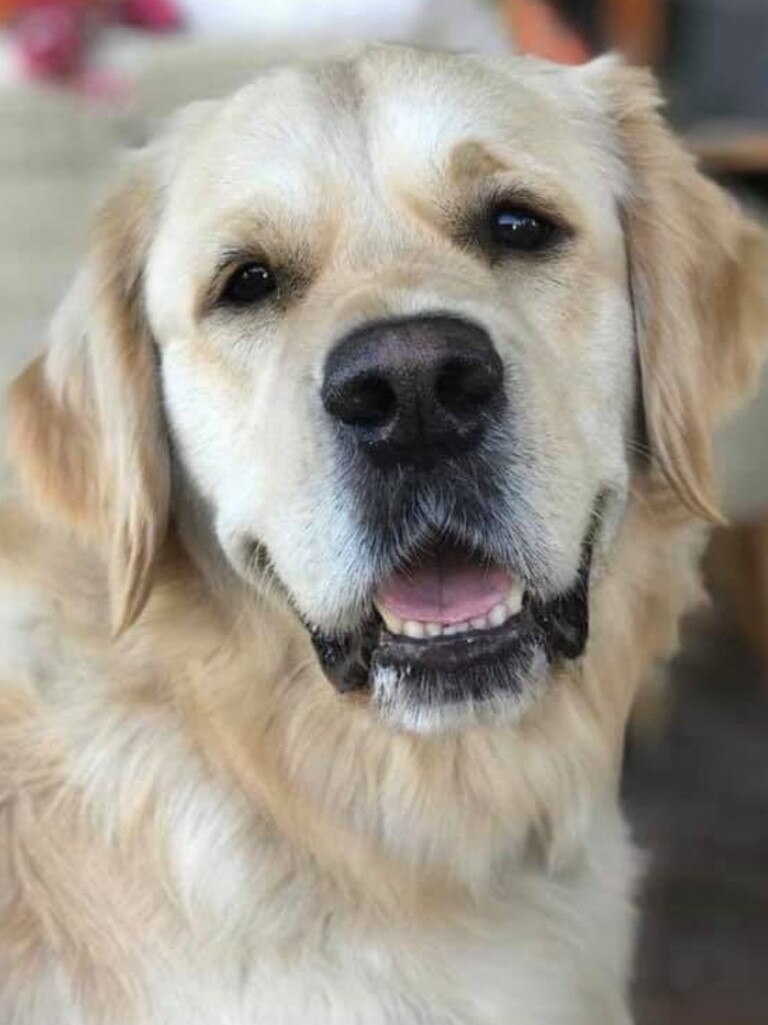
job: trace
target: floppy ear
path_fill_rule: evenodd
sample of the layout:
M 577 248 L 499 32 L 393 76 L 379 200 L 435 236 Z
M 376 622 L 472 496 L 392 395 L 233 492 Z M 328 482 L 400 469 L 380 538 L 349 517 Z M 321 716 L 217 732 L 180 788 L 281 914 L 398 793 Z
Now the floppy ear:
M 765 233 L 745 216 L 727 194 L 698 171 L 694 161 L 670 132 L 659 113 L 660 98 L 651 73 L 625 66 L 614 58 L 603 58 L 584 69 L 591 86 L 597 90 L 626 173 L 622 201 L 630 279 L 635 308 L 646 430 L 656 473 L 689 511 L 712 521 L 720 521 L 713 472 L 712 437 L 719 415 L 734 407 L 756 381 L 768 339 L 768 243 Z
M 25 370 L 11 388 L 8 426 L 11 455 L 29 492 L 51 513 L 107 547 L 113 628 L 118 631 L 130 624 L 140 612 L 148 591 L 153 564 L 165 533 L 169 509 L 169 457 L 158 394 L 154 349 L 142 308 L 142 273 L 158 199 L 146 151 L 97 213 L 83 267 L 53 320 L 48 351 Z

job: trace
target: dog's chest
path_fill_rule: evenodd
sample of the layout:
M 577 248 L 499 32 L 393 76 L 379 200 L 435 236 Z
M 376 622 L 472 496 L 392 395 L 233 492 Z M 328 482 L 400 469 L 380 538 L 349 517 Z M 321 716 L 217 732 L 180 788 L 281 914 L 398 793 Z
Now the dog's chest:
M 207 1025 L 213 1021 L 236 1025 L 475 1025 L 626 1025 L 624 1006 L 618 980 L 596 973 L 593 965 L 576 968 L 573 950 L 569 961 L 566 950 L 547 949 L 546 936 L 529 935 L 523 944 L 460 943 L 412 944 L 397 951 L 385 948 L 362 950 L 352 945 L 333 954 L 305 955 L 289 963 L 269 955 L 248 963 L 220 965 L 218 970 L 189 962 L 179 966 L 179 976 L 172 984 L 168 977 L 154 978 L 153 1012 L 146 1024 Z
M 238 816 L 224 813 L 213 789 L 205 802 L 205 834 L 199 832 L 202 792 L 197 795 L 195 814 L 185 823 L 189 801 L 176 807 L 163 877 L 176 893 L 168 902 L 151 848 L 132 848 L 129 868 L 116 866 L 105 851 L 105 863 L 70 859 L 74 902 L 67 905 L 64 925 L 83 948 L 83 971 L 46 944 L 46 969 L 38 962 L 27 993 L 0 987 L 0 1019 L 23 1025 L 96 1025 L 380 1025 L 627 1025 L 623 986 L 629 938 L 624 888 L 604 863 L 579 878 L 555 881 L 540 874 L 514 874 L 509 887 L 483 910 L 435 923 L 413 915 L 407 925 L 347 903 L 344 911 L 307 867 L 289 872 L 273 836 L 244 846 L 236 828 Z M 103 887 L 94 889 L 93 866 L 104 870 Z M 165 761 L 174 753 L 166 742 Z
M 578 1025 L 624 1025 L 628 1023 L 623 986 L 628 938 L 624 903 L 591 894 L 592 882 L 582 887 L 549 886 L 536 878 L 487 916 L 440 926 L 418 923 L 403 927 L 365 926 L 328 908 L 318 916 L 316 903 L 304 894 L 307 912 L 303 938 L 295 935 L 297 907 L 283 909 L 284 921 L 292 919 L 290 943 L 276 942 L 274 925 L 280 911 L 267 901 L 265 919 L 219 945 L 188 937 L 174 958 L 173 980 L 164 969 L 151 969 L 149 978 L 153 1013 L 145 1025 L 208 1025 L 213 1021 L 234 1025 Z
M 616 814 L 609 812 L 608 827 L 592 834 L 589 869 L 561 880 L 515 869 L 499 894 L 480 912 L 434 925 L 413 914 L 408 926 L 365 913 L 362 899 L 342 912 L 330 889 L 278 836 L 268 820 L 255 817 L 248 799 L 217 778 L 167 710 L 132 710 L 130 731 L 95 685 L 89 702 L 84 696 L 58 724 L 70 755 L 59 791 L 79 808 L 84 794 L 97 822 L 73 814 L 66 800 L 45 807 L 47 857 L 54 844 L 61 876 L 50 877 L 41 906 L 79 956 L 69 960 L 43 929 L 33 929 L 40 948 L 32 968 L 24 952 L 14 947 L 7 974 L 0 944 L 0 1021 L 24 1025 L 283 1025 L 626 1025 L 623 983 L 630 936 L 626 902 L 628 851 Z M 25 879 L 33 878 L 40 856 L 40 837 L 20 832 L 15 836 L 16 872 L 28 862 Z M 31 928 L 39 914 L 38 905 L 29 905 Z M 39 743 L 26 750 L 34 765 Z

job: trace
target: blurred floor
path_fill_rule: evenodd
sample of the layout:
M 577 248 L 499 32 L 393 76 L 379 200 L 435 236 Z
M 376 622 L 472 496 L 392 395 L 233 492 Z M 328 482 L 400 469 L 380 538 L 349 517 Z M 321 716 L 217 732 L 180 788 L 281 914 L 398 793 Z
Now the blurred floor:
M 720 626 L 715 614 L 693 627 L 690 641 L 674 668 L 675 706 L 661 742 L 653 749 L 633 747 L 627 759 L 625 799 L 637 842 L 651 856 L 641 899 L 642 919 L 636 993 L 637 1023 L 645 1025 L 768 1025 L 768 691 L 749 652 Z

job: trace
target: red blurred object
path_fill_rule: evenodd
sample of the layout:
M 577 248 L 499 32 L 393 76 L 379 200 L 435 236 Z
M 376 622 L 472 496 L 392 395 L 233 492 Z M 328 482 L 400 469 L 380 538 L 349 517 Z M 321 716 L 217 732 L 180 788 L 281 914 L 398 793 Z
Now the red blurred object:
M 164 32 L 178 30 L 182 25 L 181 13 L 173 0 L 125 0 L 117 6 L 120 19 L 123 23 L 158 32 Z
M 22 72 L 26 77 L 57 82 L 98 98 L 114 100 L 125 94 L 127 84 L 107 71 L 89 68 L 89 50 L 92 43 L 104 29 L 115 24 L 126 24 L 152 32 L 168 32 L 180 28 L 182 23 L 181 13 L 174 0 L 0 0 L 0 17 L 11 19 L 11 26 L 17 43 Z
M 71 2 L 63 3 L 50 3 L 26 4 L 17 18 L 15 29 L 21 56 L 25 69 L 32 77 L 70 78 L 82 70 L 85 63 L 85 37 L 82 6 Z
M 112 0 L 49 0 L 45 2 L 41 0 L 0 0 L 0 22 L 7 22 L 18 18 L 28 11 L 42 7 L 60 7 L 72 9 L 82 8 L 86 6 L 103 6 Z

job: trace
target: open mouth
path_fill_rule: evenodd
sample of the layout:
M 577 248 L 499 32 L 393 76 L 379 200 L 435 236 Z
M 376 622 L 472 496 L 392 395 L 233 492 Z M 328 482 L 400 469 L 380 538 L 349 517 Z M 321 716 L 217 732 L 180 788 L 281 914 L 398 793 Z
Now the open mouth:
M 427 708 L 470 702 L 475 705 L 501 696 L 519 695 L 530 681 L 540 678 L 549 665 L 581 655 L 588 637 L 588 596 L 592 546 L 591 537 L 585 542 L 581 567 L 571 589 L 548 600 L 538 597 L 512 569 L 492 562 L 481 553 L 456 543 L 435 543 L 383 580 L 374 598 L 372 610 L 356 630 L 336 639 L 315 631 L 311 635 L 326 675 L 341 692 L 369 688 L 376 704 L 389 709 L 394 705 Z
M 375 606 L 390 637 L 424 640 L 457 636 L 464 633 L 482 632 L 499 627 L 521 611 L 524 594 L 523 584 L 503 567 L 485 564 L 470 552 L 453 545 L 434 546 L 417 560 L 391 574 L 380 589 L 375 602 Z

